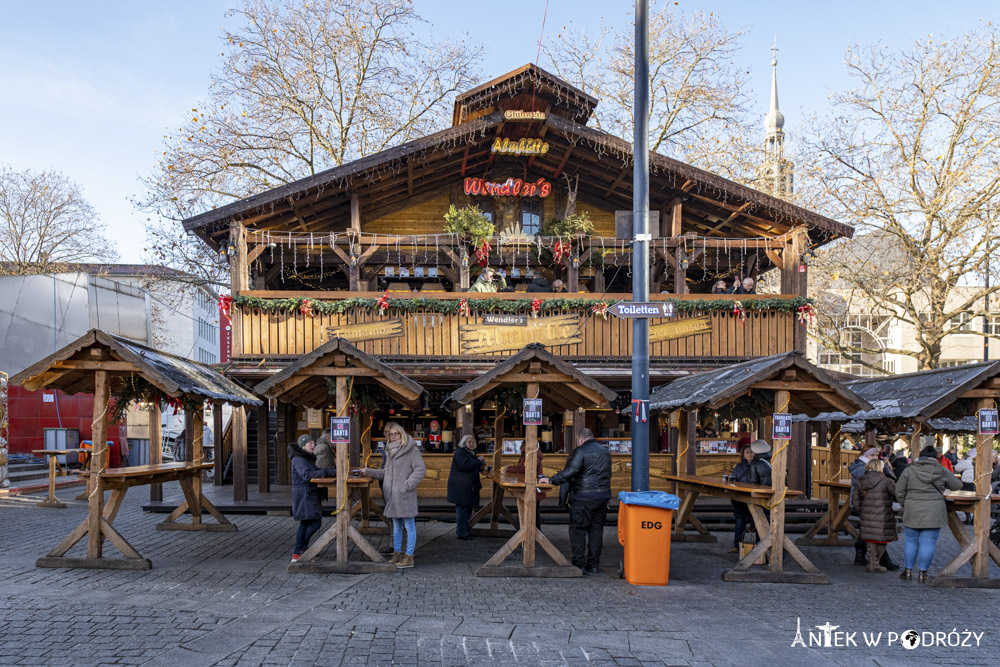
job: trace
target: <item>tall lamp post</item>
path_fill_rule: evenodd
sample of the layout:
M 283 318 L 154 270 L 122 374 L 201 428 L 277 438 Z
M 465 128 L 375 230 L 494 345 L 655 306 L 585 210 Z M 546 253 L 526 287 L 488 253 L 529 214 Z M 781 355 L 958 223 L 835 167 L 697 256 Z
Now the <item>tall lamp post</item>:
M 649 231 L 649 165 L 648 132 L 649 97 L 648 64 L 648 0 L 635 0 L 635 67 L 633 159 L 633 302 L 646 302 L 649 297 L 649 245 L 651 238 Z M 648 319 L 640 317 L 632 319 L 633 335 L 632 362 L 632 454 L 631 487 L 633 491 L 649 491 L 649 338 Z

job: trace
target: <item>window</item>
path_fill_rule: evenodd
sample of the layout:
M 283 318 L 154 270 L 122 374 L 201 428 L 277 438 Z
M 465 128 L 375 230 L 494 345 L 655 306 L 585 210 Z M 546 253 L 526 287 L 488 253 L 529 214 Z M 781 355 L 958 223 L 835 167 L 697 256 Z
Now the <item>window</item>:
M 494 200 L 487 198 L 478 198 L 473 200 L 472 204 L 491 222 L 495 222 Z
M 197 333 L 198 337 L 214 343 L 218 342 L 217 335 L 217 326 L 212 323 L 208 322 L 201 318 L 197 319 Z
M 987 333 L 994 336 L 1000 336 L 1000 315 L 991 314 L 987 316 Z
M 198 348 L 198 362 L 209 365 L 215 364 L 217 360 L 217 356 L 215 354 L 201 348 Z
M 868 377 L 894 373 L 894 365 L 884 352 L 872 353 L 846 350 L 840 351 L 834 348 L 820 348 L 818 358 L 819 366 L 854 375 Z M 889 318 L 885 316 L 855 314 L 847 316 L 838 326 L 840 345 L 846 348 L 884 349 L 889 343 Z
M 968 364 L 975 363 L 982 360 L 977 360 L 940 360 L 939 363 L 938 368 L 951 368 Z
M 526 199 L 521 202 L 521 210 L 520 221 L 522 230 L 525 234 L 532 235 L 536 235 L 540 233 L 541 229 L 542 203 L 540 200 Z
M 960 333 L 973 333 L 973 318 L 971 313 L 967 312 L 962 312 L 948 321 L 946 328 L 947 332 L 955 334 Z

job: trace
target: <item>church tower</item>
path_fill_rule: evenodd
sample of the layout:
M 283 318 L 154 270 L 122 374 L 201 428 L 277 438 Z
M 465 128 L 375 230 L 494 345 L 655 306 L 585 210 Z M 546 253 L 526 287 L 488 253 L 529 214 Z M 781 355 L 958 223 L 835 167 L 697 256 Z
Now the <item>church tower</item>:
M 776 79 L 777 49 L 776 44 L 772 49 L 772 78 L 769 110 L 765 118 L 764 160 L 761 166 L 759 177 L 760 189 L 774 196 L 784 199 L 791 199 L 793 194 L 793 181 L 794 175 L 793 164 L 784 157 L 784 116 L 779 110 Z

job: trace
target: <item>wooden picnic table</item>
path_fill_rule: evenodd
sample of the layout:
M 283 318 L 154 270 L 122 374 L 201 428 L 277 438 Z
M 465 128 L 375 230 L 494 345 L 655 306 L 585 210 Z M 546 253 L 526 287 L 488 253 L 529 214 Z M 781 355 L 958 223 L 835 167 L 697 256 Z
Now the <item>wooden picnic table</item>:
M 186 500 L 164 520 L 156 526 L 156 530 L 185 530 L 234 532 L 238 529 L 203 495 L 200 484 L 202 471 L 213 468 L 213 461 L 159 464 L 107 469 L 100 473 L 96 484 L 90 484 L 88 488 L 97 487 L 92 493 L 102 493 L 110 489 L 111 494 L 101 513 L 93 516 L 95 504 L 90 504 L 87 517 L 54 549 L 46 556 L 36 561 L 36 567 L 72 567 L 118 569 L 151 569 L 151 560 L 142 557 L 137 551 L 113 526 L 118 511 L 129 488 L 157 483 L 179 481 Z M 86 558 L 65 558 L 65 553 L 85 535 L 92 532 L 101 536 L 93 546 L 89 540 Z M 102 556 L 102 544 L 105 537 L 123 554 L 124 558 L 106 558 Z M 187 511 L 191 512 L 192 523 L 181 523 L 176 520 Z M 217 523 L 202 522 L 202 511 L 206 511 L 216 519 Z M 80 471 L 85 477 L 93 474 L 88 471 Z
M 391 534 L 391 521 L 387 519 L 379 506 L 371 500 L 371 486 L 375 482 L 374 478 L 365 476 L 349 476 L 346 481 L 351 497 L 354 491 L 358 492 L 359 498 L 352 504 L 348 515 L 351 520 L 358 514 L 362 525 L 357 529 L 363 534 Z M 336 495 L 336 477 L 313 478 L 311 481 L 321 488 L 332 489 Z M 386 525 L 385 526 L 375 527 L 370 525 L 371 516 L 372 514 Z
M 556 485 L 538 482 L 536 474 L 514 473 L 494 470 L 490 475 L 494 485 L 502 489 L 500 500 L 506 492 L 517 499 L 518 516 L 517 531 L 484 565 L 477 569 L 476 576 L 526 576 L 549 577 L 582 577 L 582 572 L 563 555 L 540 530 L 536 523 L 537 489 L 546 490 L 556 489 Z M 536 567 L 535 562 L 535 547 L 537 543 L 556 562 L 555 566 Z M 523 552 L 522 567 L 503 566 L 502 564 L 520 545 Z M 536 451 L 529 450 L 526 460 L 525 470 L 536 470 Z
M 848 521 L 851 511 L 850 493 L 852 488 L 850 482 L 836 480 L 822 481 L 816 482 L 822 489 L 826 489 L 828 501 L 827 508 L 822 517 L 801 537 L 796 540 L 796 544 L 808 546 L 850 546 L 860 539 L 858 529 Z M 813 537 L 825 527 L 827 531 L 827 536 L 822 538 Z M 848 540 L 838 536 L 841 531 L 848 533 L 852 539 Z M 840 501 L 841 496 L 846 496 L 845 502 L 841 505 Z
M 52 449 L 32 450 L 32 453 L 48 456 L 48 495 L 46 499 L 37 503 L 36 507 L 55 508 L 66 508 L 66 504 L 60 501 L 55 494 L 55 479 L 57 475 L 67 475 L 69 474 L 58 461 L 58 456 L 63 455 L 88 451 L 81 448 L 74 448 L 72 449 Z
M 671 541 L 712 542 L 717 541 L 693 514 L 696 499 L 701 494 L 728 498 L 747 505 L 759 537 L 758 543 L 733 569 L 723 573 L 723 580 L 747 580 L 753 573 L 748 570 L 766 551 L 772 554 L 769 573 L 762 573 L 761 581 L 784 581 L 796 583 L 829 583 L 829 578 L 818 570 L 784 533 L 784 520 L 769 520 L 764 509 L 783 513 L 777 518 L 783 519 L 784 499 L 802 496 L 802 491 L 786 489 L 780 498 L 774 498 L 774 489 L 767 486 L 725 481 L 721 477 L 680 474 L 666 474 L 663 479 L 676 483 L 679 493 L 683 493 L 681 505 L 675 516 L 674 531 L 671 536 Z M 803 570 L 803 573 L 784 573 L 782 562 L 773 558 L 772 543 L 787 552 Z M 690 524 L 698 534 L 685 533 L 686 528 Z
M 980 497 L 973 491 L 963 491 L 948 491 L 944 493 L 947 509 L 947 515 L 949 528 L 961 547 L 960 553 L 941 569 L 937 577 L 952 577 L 968 559 L 964 552 L 971 549 L 975 546 L 973 540 L 970 540 L 968 532 L 958 515 L 959 511 L 970 513 L 974 510 L 975 503 Z M 988 539 L 989 555 L 996 564 L 1000 566 L 1000 549 Z M 991 505 L 1000 504 L 1000 495 L 993 494 L 989 497 Z M 1000 589 L 1000 580 L 990 579 L 991 587 Z

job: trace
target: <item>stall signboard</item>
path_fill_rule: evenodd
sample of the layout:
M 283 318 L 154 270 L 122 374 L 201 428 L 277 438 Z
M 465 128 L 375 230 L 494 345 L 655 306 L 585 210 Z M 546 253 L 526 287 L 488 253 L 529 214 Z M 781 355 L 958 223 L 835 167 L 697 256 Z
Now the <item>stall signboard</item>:
M 978 413 L 978 433 L 981 435 L 997 435 L 1000 431 L 1000 424 L 998 424 L 998 409 L 981 409 Z
M 404 328 L 402 319 L 397 318 L 388 320 L 345 325 L 333 327 L 327 327 L 326 331 L 327 339 L 341 338 L 349 342 L 354 343 L 371 340 L 377 340 L 400 337 L 404 336 Z
M 788 413 L 773 413 L 773 431 L 772 435 L 773 439 L 790 439 L 792 427 L 792 415 Z
M 539 138 L 524 138 L 520 139 L 496 138 L 491 148 L 491 152 L 499 154 L 512 155 L 543 155 L 547 153 L 550 147 L 548 143 Z
M 518 178 L 510 178 L 502 182 L 493 182 L 477 177 L 464 178 L 464 191 L 466 195 L 503 196 L 521 196 L 525 197 L 534 196 L 544 198 L 551 194 L 552 184 L 541 178 L 534 182 L 528 182 Z
M 332 417 L 330 425 L 330 440 L 331 444 L 349 444 L 351 437 L 351 417 Z
M 317 410 L 309 408 L 305 408 L 307 428 L 312 429 L 318 429 L 322 428 L 323 410 Z
M 563 345 L 570 345 L 583 342 L 579 315 L 567 314 L 550 317 L 538 318 L 530 318 L 526 326 L 495 325 L 480 323 L 461 325 L 460 330 L 461 349 L 464 354 L 482 354 L 510 350 L 520 350 L 530 343 L 538 343 L 548 347 Z
M 504 110 L 504 120 L 509 121 L 544 121 L 546 118 L 546 113 L 542 111 L 510 110 Z M 472 118 L 471 116 L 463 120 L 468 120 Z M 492 107 L 489 109 L 490 113 L 493 109 Z
M 676 303 L 668 301 L 660 302 L 623 302 L 617 303 L 608 308 L 608 312 L 620 318 L 663 318 L 676 317 L 677 313 Z
M 528 315 L 502 314 L 485 314 L 483 317 L 483 325 L 513 326 L 528 326 Z
M 525 398 L 523 401 L 523 414 L 522 425 L 542 425 L 542 398 Z
M 700 316 L 702 317 L 687 318 L 661 324 L 649 326 L 649 342 L 652 343 L 668 341 L 695 335 L 709 333 L 713 330 L 710 316 Z

